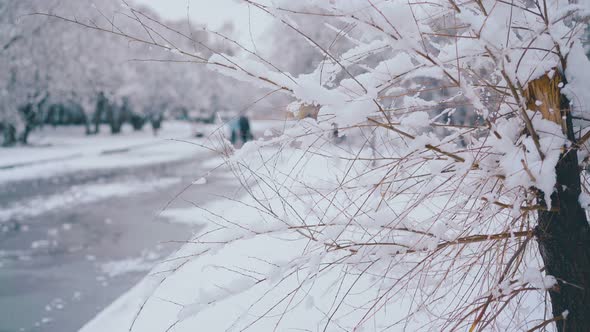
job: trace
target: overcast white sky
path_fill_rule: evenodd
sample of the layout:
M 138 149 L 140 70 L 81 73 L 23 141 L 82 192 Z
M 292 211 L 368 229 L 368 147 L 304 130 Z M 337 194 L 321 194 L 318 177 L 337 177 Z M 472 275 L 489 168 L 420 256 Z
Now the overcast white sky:
M 249 21 L 251 24 L 252 33 L 257 40 L 267 27 L 270 21 L 270 17 L 266 14 L 257 9 L 252 7 L 250 11 L 246 5 L 238 0 L 134 0 L 134 2 L 146 5 L 152 8 L 166 18 L 173 19 L 187 19 L 187 8 L 190 8 L 190 14 L 191 20 L 196 23 L 203 23 L 212 29 L 217 29 L 223 25 L 226 21 L 233 21 L 236 32 L 242 42 L 249 41 Z

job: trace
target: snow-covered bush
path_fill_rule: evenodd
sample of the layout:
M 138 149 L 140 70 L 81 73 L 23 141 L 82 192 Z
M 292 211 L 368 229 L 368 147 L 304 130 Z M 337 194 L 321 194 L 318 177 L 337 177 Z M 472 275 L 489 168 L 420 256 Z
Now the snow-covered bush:
M 273 7 L 246 0 L 248 4 L 268 13 L 315 46 L 324 58 L 313 71 L 295 76 L 281 70 L 281 63 L 266 61 L 263 55 L 247 49 L 240 55 L 213 54 L 207 61 L 209 68 L 236 79 L 289 95 L 296 100 L 290 107 L 295 111 L 307 104 L 319 108 L 317 118 L 286 124 L 281 136 L 268 136 L 227 154 L 226 162 L 243 184 L 246 197 L 206 208 L 194 220 L 207 219 L 207 231 L 196 236 L 125 297 L 87 326 L 87 330 L 109 327 L 111 331 L 275 330 L 336 331 L 525 331 L 555 327 L 563 331 L 582 331 L 588 328 L 587 305 L 590 283 L 590 232 L 584 208 L 588 208 L 585 177 L 579 172 L 587 157 L 587 113 L 590 66 L 580 41 L 588 18 L 588 7 L 563 0 L 465 1 L 445 0 L 424 2 L 392 1 L 275 1 Z M 299 15 L 340 21 L 343 29 L 338 33 L 353 46 L 336 53 L 308 37 L 291 17 Z

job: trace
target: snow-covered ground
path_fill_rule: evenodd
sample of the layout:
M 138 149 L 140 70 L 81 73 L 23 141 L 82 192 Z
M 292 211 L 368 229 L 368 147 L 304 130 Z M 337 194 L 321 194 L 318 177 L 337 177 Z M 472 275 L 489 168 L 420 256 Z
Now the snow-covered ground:
M 33 132 L 30 140 L 32 145 L 0 149 L 0 183 L 14 181 L 44 178 L 76 172 L 103 169 L 128 168 L 162 163 L 190 158 L 211 152 L 211 141 L 228 136 L 228 129 L 223 125 L 192 124 L 187 122 L 166 121 L 156 137 L 148 127 L 136 133 L 128 126 L 124 126 L 121 134 L 112 136 L 104 125 L 99 135 L 85 136 L 83 127 L 60 127 L 56 129 L 49 127 Z M 281 127 L 282 121 L 264 120 L 260 121 L 251 121 L 252 130 L 258 137 L 270 128 Z M 195 137 L 198 132 L 203 137 Z
M 83 328 L 82 332 L 110 331 L 115 332 L 134 331 L 151 332 L 174 331 L 193 331 L 196 327 L 204 331 L 240 331 L 246 329 L 254 331 L 284 331 L 288 330 L 321 331 L 326 327 L 328 331 L 350 331 L 349 327 L 361 320 L 367 306 L 353 307 L 354 303 L 367 303 L 378 296 L 379 292 L 388 287 L 388 281 L 362 274 L 362 269 L 371 266 L 363 263 L 349 269 L 339 266 L 337 257 L 324 254 L 306 238 L 289 231 L 288 226 L 273 217 L 273 213 L 280 213 L 280 197 L 268 197 L 269 212 L 257 204 L 255 197 L 245 196 L 215 201 L 204 206 L 170 209 L 161 213 L 164 218 L 183 224 L 193 224 L 206 221 L 205 228 L 178 251 L 153 269 L 145 279 L 111 305 Z M 346 165 L 328 165 L 320 158 L 306 160 L 307 166 L 299 168 L 300 154 L 281 153 L 277 146 L 262 151 L 258 162 L 244 164 L 240 176 L 245 183 L 252 179 L 247 173 L 247 169 L 258 170 L 276 162 L 291 166 L 297 178 L 310 180 L 309 175 L 325 184 L 337 179 Z M 402 319 L 408 312 L 395 310 L 375 314 L 373 330 L 382 330 L 385 325 Z M 289 202 L 311 220 L 311 203 L 306 212 L 301 198 L 293 197 Z M 237 155 L 248 156 L 251 146 L 239 151 Z M 303 197 L 303 192 L 291 187 Z M 321 272 L 323 277 L 315 278 Z
M 362 318 L 363 308 L 355 308 L 353 303 L 366 303 L 377 296 L 379 291 L 386 287 L 388 282 L 369 277 L 361 279 L 357 270 L 351 267 L 348 275 L 338 267 L 324 274 L 321 278 L 315 278 L 315 273 L 329 265 L 320 254 L 301 270 L 297 266 L 310 257 L 300 257 L 310 243 L 306 239 L 280 232 L 273 234 L 274 225 L 260 226 L 262 211 L 250 205 L 254 201 L 242 196 L 243 204 L 230 200 L 214 202 L 201 208 L 189 208 L 169 210 L 163 213 L 164 217 L 180 223 L 197 223 L 205 220 L 210 221 L 200 234 L 219 231 L 220 227 L 218 213 L 223 213 L 223 218 L 243 223 L 237 226 L 251 227 L 258 224 L 260 234 L 253 233 L 243 238 L 229 229 L 218 232 L 220 244 L 207 243 L 207 237 L 197 236 L 180 250 L 157 266 L 145 279 L 111 305 L 83 328 L 81 332 L 95 332 L 108 331 L 117 332 L 136 331 L 149 332 L 178 331 L 194 331 L 196 326 L 201 331 L 287 331 L 292 330 L 321 331 L 328 325 L 327 331 L 353 331 L 346 329 Z M 403 319 L 410 304 L 400 301 L 399 307 L 377 314 L 367 331 L 387 330 L 385 322 L 391 323 Z M 413 326 L 421 325 L 419 314 L 417 320 Z M 342 312 L 334 312 L 342 303 Z
M 34 133 L 31 146 L 0 149 L 0 186 L 6 189 L 0 196 L 0 280 L 19 296 L 0 292 L 0 329 L 63 332 L 78 329 L 94 315 L 127 290 L 195 231 L 210 220 L 204 213 L 195 213 L 195 206 L 233 195 L 241 185 L 224 169 L 209 175 L 210 170 L 225 162 L 219 154 L 200 145 L 215 145 L 214 141 L 225 128 L 216 126 L 193 127 L 187 123 L 167 122 L 157 138 L 149 131 L 133 132 L 127 128 L 122 135 L 111 136 L 105 127 L 99 136 L 85 136 L 82 128 L 48 128 Z M 251 121 L 255 136 L 262 137 L 266 129 L 281 125 L 275 121 Z M 206 137 L 194 137 L 196 131 L 204 133 Z M 30 285 L 44 285 L 41 290 Z
M 13 181 L 55 176 L 78 171 L 130 167 L 153 164 L 189 158 L 208 150 L 197 145 L 203 143 L 203 139 L 194 138 L 195 127 L 189 123 L 169 121 L 164 123 L 157 137 L 147 127 L 144 131 L 134 132 L 128 127 L 119 135 L 111 135 L 106 127 L 102 128 L 101 134 L 94 136 L 85 136 L 83 127 L 57 128 L 46 127 L 33 133 L 31 138 L 32 146 L 20 146 L 13 148 L 0 149 L 0 182 Z M 209 127 L 205 130 L 215 130 Z

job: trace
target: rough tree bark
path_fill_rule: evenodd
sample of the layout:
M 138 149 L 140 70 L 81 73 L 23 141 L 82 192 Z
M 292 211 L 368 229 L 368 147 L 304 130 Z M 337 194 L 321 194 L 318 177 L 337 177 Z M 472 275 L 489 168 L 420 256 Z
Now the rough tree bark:
M 581 191 L 581 170 L 579 166 L 576 147 L 576 139 L 573 129 L 569 101 L 560 91 L 560 82 L 566 82 L 556 69 L 552 77 L 546 75 L 528 84 L 526 93 L 528 109 L 539 111 L 544 118 L 560 125 L 574 148 L 565 148 L 556 167 L 557 184 L 554 192 L 551 196 L 551 209 L 556 211 L 538 211 L 538 223 L 535 232 L 541 256 L 544 262 L 547 274 L 554 276 L 557 280 L 557 285 L 549 290 L 554 318 L 559 332 L 590 332 L 590 228 L 585 211 L 578 202 Z M 540 203 L 544 203 L 542 192 L 539 196 Z

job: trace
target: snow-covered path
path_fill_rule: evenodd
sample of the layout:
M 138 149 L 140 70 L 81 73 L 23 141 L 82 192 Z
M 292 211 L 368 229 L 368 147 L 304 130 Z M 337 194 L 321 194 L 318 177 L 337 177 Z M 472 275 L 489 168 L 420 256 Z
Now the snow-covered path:
M 0 285 L 0 332 L 32 331 L 61 332 L 75 331 L 140 279 L 158 261 L 165 257 L 184 240 L 199 228 L 170 222 L 160 214 L 163 207 L 187 186 L 206 172 L 202 163 L 212 155 L 205 153 L 196 158 L 128 169 L 96 170 L 60 178 L 31 180 L 0 185 Z M 208 177 L 208 186 L 193 185 L 170 204 L 169 209 L 183 208 L 212 201 L 219 195 L 231 195 L 237 186 L 234 180 L 221 173 Z
M 120 135 L 110 135 L 105 127 L 99 135 L 85 136 L 83 127 L 72 127 L 46 128 L 31 133 L 31 145 L 0 149 L 0 183 L 31 180 L 46 178 L 67 177 L 80 172 L 94 172 L 101 171 L 124 168 L 134 168 L 150 165 L 155 165 L 172 161 L 184 160 L 208 151 L 199 144 L 204 144 L 206 140 L 193 138 L 196 130 L 210 134 L 215 131 L 218 127 L 214 125 L 193 125 L 185 122 L 171 121 L 165 123 L 158 136 L 154 136 L 151 132 L 147 130 L 136 132 L 126 125 Z

